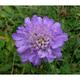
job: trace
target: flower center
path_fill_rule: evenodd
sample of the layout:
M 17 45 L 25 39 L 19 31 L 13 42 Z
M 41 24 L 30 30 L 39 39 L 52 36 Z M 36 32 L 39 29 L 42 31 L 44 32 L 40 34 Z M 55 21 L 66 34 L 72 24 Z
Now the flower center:
M 43 49 L 41 50 L 46 50 L 49 46 L 49 40 L 48 36 L 44 35 L 39 35 L 35 33 L 34 33 L 31 35 L 35 37 L 33 38 L 36 38 L 36 42 L 35 40 L 32 44 L 33 49 L 36 50 Z
M 50 41 L 42 37 L 40 37 L 36 40 L 36 44 L 37 48 L 42 49 L 46 49 L 48 46 L 49 42 Z

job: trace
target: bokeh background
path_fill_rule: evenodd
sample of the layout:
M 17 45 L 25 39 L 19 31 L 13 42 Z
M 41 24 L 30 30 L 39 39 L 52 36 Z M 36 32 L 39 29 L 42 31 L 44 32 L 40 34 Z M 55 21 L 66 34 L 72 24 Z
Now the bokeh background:
M 78 6 L 0 6 L 0 74 L 79 74 L 80 72 L 80 7 Z M 39 66 L 36 67 L 34 66 L 30 63 L 22 64 L 18 55 L 16 51 L 16 48 L 13 41 L 11 36 L 13 32 L 15 32 L 18 26 L 22 24 L 23 24 L 25 16 L 26 17 L 31 17 L 35 14 L 39 16 L 49 16 L 47 17 L 52 18 L 56 21 L 58 21 L 62 23 L 62 28 L 64 32 L 68 33 L 69 37 L 69 39 L 65 44 L 62 49 L 63 56 L 62 61 L 55 61 L 52 63 L 44 63 L 44 62 Z

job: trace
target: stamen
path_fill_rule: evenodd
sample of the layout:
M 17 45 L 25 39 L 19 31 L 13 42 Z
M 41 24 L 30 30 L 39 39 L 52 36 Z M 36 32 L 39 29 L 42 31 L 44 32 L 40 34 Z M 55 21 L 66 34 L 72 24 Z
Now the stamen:
M 47 41 L 45 38 L 41 37 L 39 37 L 36 42 L 37 47 L 41 48 L 39 49 L 44 49 L 48 46 L 49 42 L 48 38 Z

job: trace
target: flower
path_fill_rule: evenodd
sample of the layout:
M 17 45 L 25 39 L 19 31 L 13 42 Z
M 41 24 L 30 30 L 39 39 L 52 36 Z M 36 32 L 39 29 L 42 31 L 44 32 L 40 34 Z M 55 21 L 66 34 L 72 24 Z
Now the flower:
M 15 40 L 15 44 L 17 48 L 17 51 L 20 57 L 22 62 L 25 63 L 28 61 L 29 62 L 33 63 L 35 65 L 40 65 L 40 64 L 42 60 L 50 62 L 54 61 L 55 59 L 59 59 L 58 60 L 62 58 L 61 47 L 63 46 L 64 42 L 68 40 L 68 35 L 66 33 L 65 34 L 61 28 L 61 23 L 57 22 L 56 22 L 52 19 L 50 19 L 46 16 L 42 18 L 38 16 L 34 15 L 30 21 L 30 18 L 29 17 L 25 18 L 24 23 L 24 25 L 19 26 L 15 33 L 12 34 L 12 38 Z

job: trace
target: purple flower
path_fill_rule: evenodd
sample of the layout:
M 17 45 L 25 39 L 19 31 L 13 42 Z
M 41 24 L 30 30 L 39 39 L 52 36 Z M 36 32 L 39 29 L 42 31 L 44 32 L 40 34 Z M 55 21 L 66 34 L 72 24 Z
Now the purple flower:
M 17 48 L 18 53 L 20 56 L 22 62 L 24 63 L 28 61 L 34 64 L 34 65 L 38 65 L 40 64 L 42 60 L 50 62 L 54 61 L 55 59 L 59 59 L 58 60 L 62 58 L 61 47 L 63 46 L 64 42 L 68 40 L 68 35 L 66 33 L 65 34 L 61 28 L 61 24 L 59 22 L 55 22 L 53 19 L 49 19 L 47 16 L 42 18 L 35 15 L 34 15 L 30 21 L 30 18 L 29 17 L 25 18 L 24 23 L 24 27 L 23 25 L 18 27 L 19 28 L 15 31 L 17 32 L 12 34 L 12 38 L 15 40 L 15 44 Z

